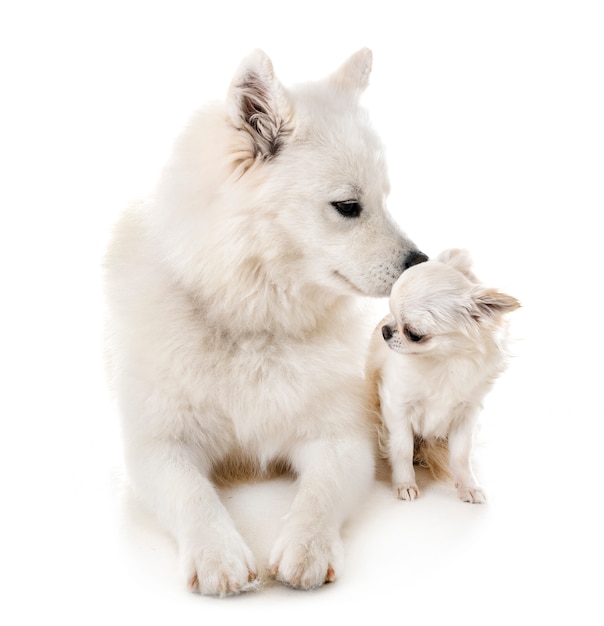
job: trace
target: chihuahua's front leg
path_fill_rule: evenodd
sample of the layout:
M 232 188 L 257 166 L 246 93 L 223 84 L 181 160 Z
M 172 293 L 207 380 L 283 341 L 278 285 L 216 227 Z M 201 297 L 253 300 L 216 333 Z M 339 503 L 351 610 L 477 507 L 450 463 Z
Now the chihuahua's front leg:
M 459 497 L 462 501 L 473 503 L 486 503 L 486 495 L 477 482 L 472 470 L 470 457 L 472 450 L 474 426 L 478 409 L 471 409 L 464 419 L 458 422 L 457 426 L 450 432 L 448 438 L 450 467 Z
M 384 420 L 388 430 L 388 456 L 392 470 L 392 483 L 398 498 L 404 500 L 413 500 L 418 497 L 419 491 L 416 481 L 415 472 L 413 464 L 414 448 L 414 435 L 410 417 L 405 413 L 396 415 L 388 405 L 382 407 Z

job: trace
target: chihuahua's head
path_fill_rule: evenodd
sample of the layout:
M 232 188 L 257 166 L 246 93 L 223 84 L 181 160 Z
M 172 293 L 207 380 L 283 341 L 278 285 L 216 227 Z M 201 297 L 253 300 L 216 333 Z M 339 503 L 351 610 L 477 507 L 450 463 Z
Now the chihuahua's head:
M 482 286 L 471 271 L 472 260 L 466 250 L 451 249 L 444 252 L 434 261 L 429 261 L 412 267 L 405 271 L 393 286 L 390 298 L 390 317 L 382 327 L 382 336 L 390 348 L 398 353 L 423 355 L 433 354 L 444 355 L 475 350 L 486 335 L 491 335 L 502 326 L 504 315 L 518 308 L 520 304 L 515 298 L 493 289 Z

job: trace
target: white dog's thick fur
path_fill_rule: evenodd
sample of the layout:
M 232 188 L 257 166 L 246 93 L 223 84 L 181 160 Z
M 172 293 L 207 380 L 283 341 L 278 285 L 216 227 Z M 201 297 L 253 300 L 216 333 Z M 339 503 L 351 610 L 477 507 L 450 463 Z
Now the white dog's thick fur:
M 219 470 L 253 466 L 262 471 L 276 461 L 297 475 L 300 487 L 267 564 L 277 579 L 295 587 L 312 588 L 334 578 L 343 556 L 339 529 L 374 478 L 372 440 L 366 426 L 367 393 L 363 380 L 363 323 L 358 296 L 386 296 L 403 269 L 426 259 L 401 232 L 384 209 L 389 187 L 382 147 L 357 100 L 367 84 L 371 66 L 371 52 L 363 48 L 325 80 L 286 90 L 275 76 L 269 58 L 258 50 L 245 59 L 234 77 L 225 102 L 209 106 L 195 115 L 181 136 L 153 194 L 127 212 L 118 223 L 106 260 L 110 325 L 111 366 L 123 423 L 126 460 L 134 487 L 178 542 L 183 575 L 190 588 L 206 594 L 228 595 L 257 585 L 257 563 L 219 500 L 213 479 Z
M 520 306 L 515 298 L 479 284 L 471 269 L 471 256 L 464 250 L 447 250 L 436 259 L 412 268 L 398 279 L 392 290 L 389 315 L 377 327 L 372 338 L 368 362 L 368 377 L 373 383 L 374 400 L 380 411 L 382 431 L 380 438 L 384 453 L 390 462 L 393 486 L 399 498 L 412 501 L 419 493 L 415 478 L 414 459 L 429 466 L 435 475 L 452 474 L 460 499 L 470 502 L 484 502 L 486 498 L 471 469 L 471 456 L 473 433 L 482 402 L 494 380 L 505 369 L 506 315 Z

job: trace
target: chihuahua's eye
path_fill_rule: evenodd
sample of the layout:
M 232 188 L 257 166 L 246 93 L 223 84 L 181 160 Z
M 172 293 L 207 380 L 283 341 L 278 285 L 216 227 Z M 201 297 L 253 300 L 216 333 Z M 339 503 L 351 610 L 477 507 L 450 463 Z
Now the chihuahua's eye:
M 344 201 L 337 201 L 331 202 L 331 205 L 343 216 L 347 218 L 355 218 L 359 217 L 362 211 L 362 207 L 358 201 L 354 200 L 348 200 Z
M 406 336 L 410 341 L 415 342 L 420 342 L 424 337 L 424 335 L 417 334 L 412 331 L 407 327 L 405 327 L 404 332 Z

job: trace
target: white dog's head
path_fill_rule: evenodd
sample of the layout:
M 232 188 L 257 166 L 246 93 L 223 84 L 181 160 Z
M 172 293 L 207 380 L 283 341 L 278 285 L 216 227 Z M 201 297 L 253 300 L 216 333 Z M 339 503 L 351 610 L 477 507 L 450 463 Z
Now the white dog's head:
M 471 259 L 467 251 L 451 249 L 444 252 L 435 260 L 414 267 L 400 277 L 393 287 L 390 299 L 391 316 L 382 327 L 382 336 L 391 349 L 401 354 L 436 355 L 467 354 L 481 348 L 482 340 L 502 326 L 504 315 L 518 308 L 520 304 L 514 297 L 480 285 L 471 270 Z
M 237 175 L 255 186 L 257 202 L 256 212 L 270 215 L 272 226 L 270 235 L 273 248 L 280 246 L 298 280 L 326 287 L 333 291 L 382 297 L 388 295 L 394 282 L 405 269 L 427 259 L 393 222 L 385 207 L 389 186 L 382 145 L 369 123 L 366 112 L 359 104 L 359 96 L 367 86 L 372 62 L 372 53 L 367 49 L 362 49 L 352 56 L 334 73 L 322 81 L 304 84 L 287 91 L 275 76 L 271 62 L 263 52 L 256 51 L 243 61 L 231 85 L 228 102 L 231 121 L 239 131 L 240 145 L 236 152 Z
M 283 294 L 318 288 L 327 294 L 387 296 L 396 279 L 406 268 L 428 259 L 399 229 L 385 208 L 389 185 L 382 145 L 370 124 L 366 112 L 359 104 L 359 97 L 367 85 L 372 61 L 371 51 L 363 48 L 325 79 L 286 89 L 274 74 L 272 63 L 262 51 L 255 51 L 242 62 L 231 83 L 225 102 L 204 108 L 191 121 L 179 141 L 156 193 L 158 211 L 155 230 L 182 281 L 204 289 L 207 296 L 218 293 L 225 281 L 240 285 L 239 292 L 259 293 L 271 285 Z

